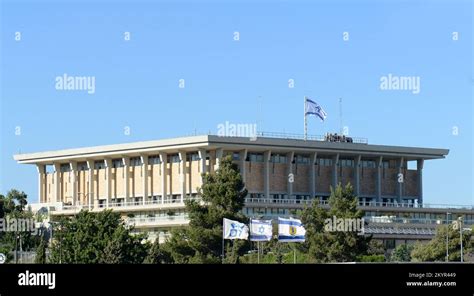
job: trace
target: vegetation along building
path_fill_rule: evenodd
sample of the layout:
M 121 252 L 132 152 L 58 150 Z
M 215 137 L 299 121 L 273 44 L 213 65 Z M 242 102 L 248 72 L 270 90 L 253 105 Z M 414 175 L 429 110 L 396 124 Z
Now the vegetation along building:
M 33 211 L 47 212 L 50 217 L 73 215 L 83 209 L 94 211 L 109 209 L 119 212 L 127 222 L 135 225 L 136 231 L 147 231 L 151 238 L 165 239 L 170 228 L 188 224 L 184 203 L 186 199 L 199 198 L 197 189 L 202 183 L 201 173 L 216 171 L 222 158 L 229 154 L 238 166 L 249 193 L 243 211 L 247 216 L 272 218 L 291 216 L 315 199 L 326 207 L 331 185 L 351 183 L 359 200 L 359 207 L 365 212 L 366 232 L 385 242 L 387 248 L 391 248 L 400 243 L 432 239 L 436 226 L 462 216 L 466 225 L 474 224 L 473 206 L 433 205 L 424 203 L 423 188 L 423 170 L 425 161 L 444 158 L 450 152 L 445 149 L 406 147 L 368 144 L 368 140 L 335 136 L 310 137 L 306 140 L 287 134 L 260 133 L 257 138 L 229 137 L 205 135 L 141 142 L 14 155 L 14 159 L 22 164 L 34 164 L 38 171 L 38 203 L 31 206 Z

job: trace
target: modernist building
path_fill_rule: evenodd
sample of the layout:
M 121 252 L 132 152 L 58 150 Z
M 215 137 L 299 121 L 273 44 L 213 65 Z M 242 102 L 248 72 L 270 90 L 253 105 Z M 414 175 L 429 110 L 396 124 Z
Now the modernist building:
M 366 140 L 354 138 L 349 141 L 334 141 L 335 137 L 300 139 L 291 135 L 261 134 L 258 138 L 224 137 L 209 135 L 83 148 L 15 155 L 14 159 L 22 164 L 34 164 L 38 171 L 38 203 L 33 208 L 47 210 L 51 216 L 72 215 L 85 208 L 96 211 L 110 208 L 121 213 L 128 222 L 134 224 L 138 231 L 146 231 L 153 236 L 159 235 L 164 240 L 170 227 L 188 224 L 183 202 L 190 198 L 198 198 L 197 189 L 202 183 L 201 173 L 216 171 L 222 158 L 230 154 L 239 167 L 248 191 L 244 212 L 247 216 L 272 217 L 294 215 L 296 209 L 300 209 L 316 199 L 325 206 L 331 187 L 339 183 L 352 183 L 361 208 L 369 221 L 368 232 L 385 241 L 388 247 L 413 240 L 429 239 L 433 236 L 435 227 L 459 216 L 463 216 L 466 224 L 474 224 L 474 211 L 472 206 L 431 206 L 423 202 L 423 170 L 425 161 L 444 158 L 450 151 L 441 149 L 375 145 L 368 144 Z

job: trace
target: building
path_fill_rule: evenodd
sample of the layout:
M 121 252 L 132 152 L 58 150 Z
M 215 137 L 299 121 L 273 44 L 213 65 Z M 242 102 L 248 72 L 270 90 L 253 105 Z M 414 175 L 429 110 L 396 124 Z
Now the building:
M 423 169 L 425 161 L 444 158 L 450 151 L 443 149 L 372 145 L 365 139 L 334 137 L 309 137 L 306 141 L 294 135 L 265 133 L 260 133 L 257 138 L 229 137 L 205 135 L 141 142 L 14 155 L 14 159 L 19 163 L 35 165 L 38 171 L 38 204 L 32 205 L 33 210 L 43 209 L 53 217 L 75 214 L 82 209 L 97 211 L 110 208 L 118 212 L 139 231 L 146 231 L 153 237 L 166 238 L 169 228 L 188 224 L 183 201 L 192 198 L 199 198 L 197 189 L 202 183 L 201 173 L 217 171 L 221 158 L 229 154 L 238 165 L 249 193 L 243 210 L 246 215 L 269 217 L 288 216 L 316 199 L 324 206 L 330 193 L 330 187 L 340 183 L 351 183 L 359 200 L 359 207 L 364 211 L 368 223 L 367 232 L 384 241 L 388 248 L 411 241 L 431 239 L 438 224 L 443 224 L 462 215 L 466 224 L 474 224 L 474 211 L 472 206 L 446 206 L 425 204 L 423 197 Z

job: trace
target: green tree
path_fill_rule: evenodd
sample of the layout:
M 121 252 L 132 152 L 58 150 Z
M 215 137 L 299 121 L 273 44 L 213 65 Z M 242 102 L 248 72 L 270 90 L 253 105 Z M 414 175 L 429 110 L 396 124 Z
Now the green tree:
M 7 192 L 6 196 L 0 194 L 0 218 L 9 219 L 33 219 L 33 213 L 26 210 L 27 202 L 27 197 L 26 193 L 15 189 L 12 189 Z M 20 240 L 21 242 L 21 246 L 23 250 L 27 251 L 36 249 L 40 242 L 39 236 L 35 235 L 29 230 L 26 231 L 14 232 L 0 232 L 0 246 L 1 252 L 7 255 L 7 259 L 10 260 L 13 256 L 11 255 L 19 245 Z
M 41 236 L 39 245 L 38 246 L 36 249 L 35 263 L 40 264 L 44 264 L 47 262 L 46 253 L 47 243 L 46 239 L 42 236 Z
M 361 255 L 367 255 L 370 240 L 372 236 L 365 236 L 353 231 L 326 231 L 325 227 L 327 219 L 332 219 L 333 217 L 347 219 L 361 219 L 363 216 L 363 212 L 357 209 L 357 199 L 353 192 L 352 186 L 348 184 L 343 188 L 339 183 L 335 190 L 331 187 L 331 194 L 328 201 L 330 209 L 326 210 L 318 203 L 314 203 L 303 211 L 302 221 L 306 229 L 306 244 L 308 248 L 308 253 L 311 259 L 317 262 L 341 262 L 356 261 Z
M 392 253 L 390 259 L 391 262 L 410 262 L 411 260 L 411 253 L 413 249 L 413 246 L 404 244 L 400 244 L 402 245 L 398 245 Z
M 459 229 L 454 229 L 451 224 L 447 227 L 444 225 L 437 228 L 436 234 L 432 240 L 426 243 L 417 242 L 414 247 L 411 256 L 415 262 L 423 262 L 446 261 L 446 237 L 448 233 L 449 239 L 448 249 L 449 251 L 449 261 L 460 261 L 460 236 Z M 472 231 L 465 231 L 463 234 L 463 245 L 464 255 L 473 252 L 473 244 L 471 239 Z
M 175 262 L 180 263 L 218 263 L 222 262 L 222 230 L 223 219 L 226 218 L 247 223 L 248 219 L 241 213 L 247 193 L 236 163 L 234 164 L 231 157 L 227 156 L 221 160 L 220 166 L 215 173 L 207 173 L 202 175 L 203 179 L 203 185 L 198 190 L 201 201 L 191 200 L 186 200 L 186 210 L 189 216 L 190 222 L 188 227 L 177 229 L 171 231 L 171 237 L 166 244 Z M 248 243 L 240 241 L 229 242 L 225 240 L 226 257 L 224 262 L 238 262 L 238 257 L 242 255 L 248 247 Z
M 160 246 L 159 239 L 157 238 L 149 250 L 149 251 L 146 258 L 145 257 L 144 263 L 153 264 L 162 264 L 173 263 L 173 261 L 171 255 L 168 251 L 164 249 Z
M 148 244 L 144 243 L 145 235 L 131 235 L 132 228 L 125 225 L 119 214 L 108 210 L 97 213 L 93 213 L 86 211 L 82 211 L 72 218 L 62 218 L 54 225 L 53 236 L 53 241 L 50 249 L 51 253 L 50 258 L 51 263 L 142 263 L 147 253 Z

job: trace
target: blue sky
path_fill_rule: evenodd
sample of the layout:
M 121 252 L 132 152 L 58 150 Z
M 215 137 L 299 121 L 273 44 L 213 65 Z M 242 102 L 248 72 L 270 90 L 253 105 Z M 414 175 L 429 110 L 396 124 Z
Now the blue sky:
M 424 173 L 424 198 L 427 203 L 474 204 L 473 159 L 473 1 L 231 1 L 225 4 L 215 1 L 42 1 L 21 1 L 3 0 L 1 7 L 1 68 L 1 134 L 0 193 L 14 187 L 23 190 L 35 201 L 37 197 L 37 175 L 35 166 L 15 164 L 12 154 L 87 146 L 149 140 L 217 130 L 217 125 L 224 122 L 247 123 L 261 122 L 259 129 L 267 131 L 303 133 L 302 102 L 306 94 L 322 105 L 329 115 L 325 123 L 310 117 L 309 134 L 339 131 L 339 98 L 343 97 L 343 122 L 352 136 L 366 138 L 373 144 L 447 148 L 451 150 L 446 160 L 426 161 Z M 75 76 L 95 76 L 97 89 L 93 95 L 83 91 L 59 91 L 55 89 L 55 78 L 64 74 Z M 418 95 L 405 90 L 380 90 L 380 78 L 389 74 L 420 77 L 421 90 Z M 179 79 L 185 79 L 185 89 L 178 87 Z M 288 79 L 294 79 L 294 88 L 288 88 Z M 124 32 L 130 32 L 130 41 L 124 40 Z M 15 40 L 15 32 L 21 32 L 21 40 Z M 343 40 L 343 32 L 349 32 L 349 40 Z M 239 32 L 240 40 L 234 41 L 234 32 Z M 128 126 L 131 133 L 125 136 L 124 128 Z M 458 32 L 458 40 L 453 40 L 453 32 Z

